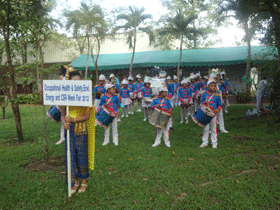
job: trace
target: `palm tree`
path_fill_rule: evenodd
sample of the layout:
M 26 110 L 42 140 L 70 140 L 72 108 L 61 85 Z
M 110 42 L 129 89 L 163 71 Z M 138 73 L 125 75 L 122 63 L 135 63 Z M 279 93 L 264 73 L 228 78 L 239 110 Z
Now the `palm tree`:
M 177 69 L 177 75 L 179 78 L 179 72 L 182 56 L 182 47 L 185 39 L 189 40 L 193 39 L 193 35 L 194 33 L 198 33 L 200 31 L 197 31 L 193 28 L 189 27 L 194 20 L 198 17 L 197 15 L 192 13 L 188 16 L 183 12 L 181 8 L 180 8 L 176 10 L 176 15 L 173 17 L 167 17 L 164 22 L 164 27 L 160 28 L 159 31 L 159 35 L 171 35 L 172 38 L 180 40 L 180 56 Z
M 229 0 L 225 1 L 222 1 L 220 4 L 218 13 L 219 15 L 218 23 L 230 17 L 232 17 L 238 20 L 240 25 L 244 28 L 245 34 L 244 40 L 248 46 L 248 53 L 246 69 L 245 74 L 245 92 L 249 91 L 249 89 L 247 83 L 247 78 L 249 77 L 251 69 L 251 42 L 254 36 L 257 29 L 261 27 L 262 27 L 257 18 L 253 17 L 254 16 L 254 12 L 246 0 Z
M 67 29 L 70 29 L 71 25 L 73 28 L 73 35 L 76 36 L 78 35 L 85 38 L 87 41 L 87 56 L 85 72 L 85 79 L 87 79 L 88 69 L 88 65 L 90 50 L 90 37 L 95 36 L 101 28 L 105 27 L 106 23 L 104 16 L 104 13 L 102 9 L 99 5 L 88 5 L 85 3 L 81 3 L 81 7 L 77 10 L 73 11 L 66 11 L 64 12 L 64 16 L 68 18 L 66 26 Z M 85 40 L 82 40 L 82 42 L 78 42 L 79 47 L 81 52 L 81 47 L 84 47 Z
M 129 12 L 126 14 L 120 14 L 117 16 L 117 20 L 124 20 L 125 24 L 120 26 L 116 26 L 113 30 L 112 32 L 115 33 L 119 30 L 122 29 L 126 32 L 127 32 L 127 44 L 130 46 L 128 47 L 133 49 L 132 57 L 129 72 L 130 75 L 132 72 L 133 63 L 136 46 L 137 34 L 138 31 L 141 31 L 149 35 L 149 39 L 150 45 L 154 40 L 154 35 L 152 31 L 151 26 L 148 26 L 144 27 L 145 20 L 150 19 L 152 19 L 152 15 L 148 14 L 143 14 L 145 10 L 145 8 L 144 7 L 140 8 L 140 9 L 134 6 L 129 6 L 127 11 Z

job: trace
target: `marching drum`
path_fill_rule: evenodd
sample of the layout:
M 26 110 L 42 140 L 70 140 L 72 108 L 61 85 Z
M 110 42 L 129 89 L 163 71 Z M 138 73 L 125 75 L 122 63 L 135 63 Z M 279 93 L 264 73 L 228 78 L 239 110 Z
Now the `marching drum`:
M 155 127 L 165 129 L 171 116 L 171 113 L 169 112 L 164 111 L 158 108 L 155 108 L 153 112 L 152 113 L 150 120 L 149 119 L 150 124 L 154 125 Z
M 101 126 L 105 128 L 109 126 L 112 122 L 113 120 L 117 115 L 117 113 L 111 108 L 106 105 L 103 105 L 100 109 L 96 114 L 95 116 L 96 116 L 95 122 Z
M 56 105 L 55 105 L 51 107 L 47 112 L 48 117 L 53 121 L 57 123 L 59 123 L 61 120 L 61 113 L 60 108 Z
M 205 104 L 201 104 L 197 111 L 196 111 L 192 117 L 193 121 L 201 127 L 203 127 L 203 128 L 214 118 L 216 114 L 215 113 L 210 107 Z

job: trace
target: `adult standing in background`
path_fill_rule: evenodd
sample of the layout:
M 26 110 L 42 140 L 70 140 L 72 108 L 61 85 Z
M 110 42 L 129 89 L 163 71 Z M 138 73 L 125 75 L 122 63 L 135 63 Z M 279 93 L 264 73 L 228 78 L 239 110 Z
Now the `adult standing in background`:
M 258 87 L 256 94 L 257 106 L 257 112 L 261 112 L 260 110 L 262 107 L 263 97 L 266 89 L 267 83 L 267 76 L 263 76 L 262 80 L 259 82 Z

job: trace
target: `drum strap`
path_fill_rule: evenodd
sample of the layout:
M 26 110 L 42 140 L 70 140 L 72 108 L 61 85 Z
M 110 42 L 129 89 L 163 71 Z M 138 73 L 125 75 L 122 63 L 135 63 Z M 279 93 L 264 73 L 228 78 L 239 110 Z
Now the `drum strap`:
M 113 96 L 111 97 L 110 97 L 107 103 L 106 104 L 106 105 L 111 101 Z

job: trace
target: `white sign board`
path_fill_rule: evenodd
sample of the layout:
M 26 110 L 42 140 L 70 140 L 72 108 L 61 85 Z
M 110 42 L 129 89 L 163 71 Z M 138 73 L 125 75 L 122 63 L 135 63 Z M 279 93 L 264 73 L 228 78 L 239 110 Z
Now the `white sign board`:
M 44 105 L 52 105 L 73 106 L 92 106 L 92 81 L 90 80 L 43 80 L 43 95 Z

